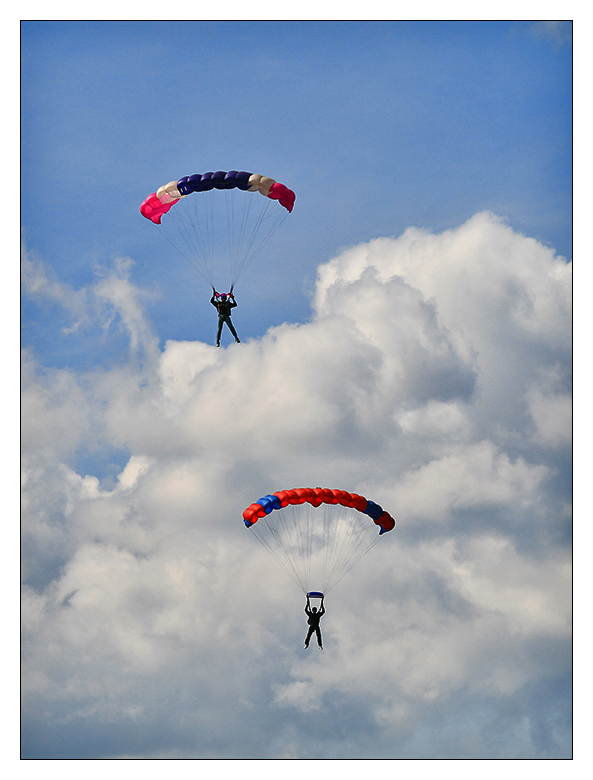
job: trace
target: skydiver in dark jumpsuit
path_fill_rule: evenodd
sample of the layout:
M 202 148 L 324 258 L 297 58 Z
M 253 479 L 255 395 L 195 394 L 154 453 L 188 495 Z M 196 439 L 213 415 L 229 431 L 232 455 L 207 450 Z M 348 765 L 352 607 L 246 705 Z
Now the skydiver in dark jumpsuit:
M 325 614 L 325 610 L 322 597 L 319 612 L 316 607 L 311 608 L 310 603 L 309 595 L 307 595 L 307 604 L 305 608 L 305 612 L 308 618 L 309 629 L 305 641 L 304 647 L 308 648 L 310 640 L 315 631 L 318 644 L 320 649 L 323 649 L 321 633 L 319 624 L 321 617 Z
M 226 323 L 237 343 L 241 343 L 235 329 L 232 323 L 230 315 L 231 309 L 237 306 L 233 293 L 225 294 L 226 293 L 218 294 L 213 289 L 213 295 L 210 301 L 217 309 L 218 313 L 218 326 L 216 338 L 216 347 L 220 347 L 220 340 L 223 324 Z

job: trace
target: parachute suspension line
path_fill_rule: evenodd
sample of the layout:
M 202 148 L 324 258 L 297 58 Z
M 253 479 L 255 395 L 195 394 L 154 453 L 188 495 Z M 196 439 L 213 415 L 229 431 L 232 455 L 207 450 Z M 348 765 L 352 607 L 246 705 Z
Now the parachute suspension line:
M 352 510 L 349 512 L 342 512 L 337 522 L 337 532 L 334 533 L 334 544 L 331 551 L 332 555 L 328 563 L 327 575 L 329 588 L 338 576 L 343 561 L 349 560 L 356 550 L 352 548 L 352 539 L 356 539 L 356 531 L 359 521 L 359 513 L 354 514 Z
M 349 565 L 344 564 L 336 574 L 334 579 L 331 584 L 330 589 L 334 587 L 365 555 L 373 548 L 379 539 L 379 535 L 376 535 L 371 542 L 357 557 L 351 556 Z
M 213 233 L 213 212 L 211 199 L 204 198 L 202 202 L 202 210 L 198 209 L 195 200 L 190 198 L 188 203 L 186 199 L 174 207 L 165 218 L 166 222 L 162 224 L 161 231 L 176 250 L 192 267 L 200 273 L 210 286 L 214 286 L 212 244 L 210 238 Z M 176 242 L 169 233 L 167 223 L 176 227 L 175 233 L 180 237 L 181 243 Z
M 332 589 L 345 575 L 350 569 L 364 557 L 377 542 L 379 538 L 378 534 L 374 533 L 369 544 L 369 532 L 374 529 L 369 528 L 368 519 L 356 512 L 358 516 L 353 524 L 350 518 L 347 522 L 345 517 L 341 519 L 340 530 L 336 535 L 336 540 L 332 550 L 333 557 L 328 566 L 326 592 Z
M 379 539 L 375 526 L 366 515 L 352 508 L 336 505 L 323 504 L 319 507 L 304 504 L 287 506 L 261 518 L 251 527 L 253 532 L 298 587 L 305 593 L 317 589 L 327 594 L 372 548 Z
M 321 509 L 323 514 L 323 534 L 324 538 L 323 545 L 323 587 L 322 592 L 327 593 L 331 586 L 331 573 L 340 549 L 340 529 L 343 513 L 335 507 L 333 521 L 330 520 L 330 511 L 328 505 L 323 505 Z
M 281 512 L 275 523 L 273 517 L 269 519 L 268 526 L 275 537 L 280 548 L 284 549 L 287 559 L 295 574 L 299 587 L 303 588 L 303 573 L 301 553 L 301 546 L 299 542 L 298 528 L 289 514 L 285 515 Z
M 215 286 L 214 269 L 215 271 L 214 238 L 216 232 L 213 193 L 207 192 L 200 202 L 195 198 L 188 198 L 187 210 L 192 213 L 188 219 L 182 211 L 181 213 L 185 220 L 188 247 L 192 248 L 197 260 L 203 269 L 203 275 L 211 286 Z M 185 199 L 182 205 L 185 206 Z
M 274 200 L 253 192 L 240 192 L 236 190 L 219 191 L 215 190 L 190 194 L 179 200 L 163 217 L 160 230 L 172 247 L 208 282 L 209 286 L 217 288 L 222 284 L 235 285 L 247 268 L 251 265 L 285 220 L 289 212 Z
M 221 284 L 234 286 L 243 272 L 251 263 L 293 208 L 296 195 L 284 185 L 267 177 L 242 171 L 215 171 L 183 177 L 177 181 L 171 181 L 147 197 L 140 206 L 140 213 L 155 224 L 164 224 L 161 230 L 173 248 L 215 288 Z M 231 279 L 223 282 L 220 277 L 221 267 L 220 260 L 226 260 Z M 172 236 L 168 235 L 167 228 L 174 225 L 180 229 Z M 242 207 L 244 216 L 236 222 Z M 268 210 L 271 206 L 272 218 L 268 220 Z M 226 205 L 226 223 L 223 217 Z M 270 204 L 277 199 L 278 205 Z
M 343 577 L 378 541 L 378 535 L 374 533 L 369 544 L 369 536 L 375 529 L 369 526 L 368 518 L 355 510 L 343 508 L 336 517 L 336 508 L 324 505 L 322 509 L 323 513 L 323 593 L 329 592 Z
M 260 541 L 269 549 L 273 556 L 300 589 L 307 593 L 308 562 L 307 549 L 310 548 L 310 542 L 307 537 L 311 535 L 305 524 L 301 522 L 304 518 L 299 518 L 296 512 L 283 510 L 275 513 L 276 517 L 263 517 L 252 528 Z M 275 542 L 273 547 L 265 538 L 265 532 L 257 533 L 259 524 L 263 524 Z M 294 510 L 294 506 L 287 508 Z
M 257 539 L 269 552 L 276 561 L 288 575 L 290 578 L 299 588 L 304 589 L 303 583 L 298 575 L 298 573 L 286 555 L 282 556 L 278 555 L 275 549 L 270 544 L 256 528 L 252 526 L 251 531 Z M 263 517 L 259 522 L 268 525 Z
M 329 506 L 325 505 L 323 507 L 323 533 L 324 539 L 323 548 L 324 560 L 323 564 L 324 578 L 323 588 L 322 592 L 327 593 L 328 580 L 327 573 L 329 570 L 329 561 L 333 554 L 332 546 L 331 521 Z
M 261 223 L 261 214 L 266 211 L 270 204 L 268 199 L 259 203 L 260 212 L 259 219 L 253 217 L 252 212 L 257 210 L 258 206 L 258 202 L 255 197 L 255 193 L 250 193 L 248 197 L 243 199 L 243 203 L 242 216 L 239 231 L 239 244 L 241 251 L 237 256 L 236 260 L 234 277 L 238 279 L 242 272 L 247 268 L 250 263 L 249 256 L 250 251 Z
M 226 232 L 228 244 L 228 259 L 231 281 L 234 286 L 235 279 L 233 270 L 238 253 L 238 245 L 240 245 L 240 234 L 236 236 L 235 232 L 236 228 L 234 220 L 234 199 L 230 191 L 223 191 L 226 209 Z
M 289 512 L 287 516 L 287 522 L 290 522 L 294 535 L 297 540 L 296 544 L 299 570 L 302 572 L 302 588 L 305 593 L 310 590 L 311 572 L 313 560 L 312 556 L 314 536 L 314 525 L 312 515 L 311 507 L 300 507 L 301 511 L 295 506 L 288 506 Z M 286 510 L 281 510 L 281 514 Z
M 164 230 L 159 231 L 180 256 L 196 271 L 213 287 L 213 283 L 200 264 L 196 263 L 191 259 L 195 257 L 195 252 L 189 252 L 182 247 L 179 243 L 175 242 L 169 233 Z
M 233 278 L 233 284 L 253 262 L 287 217 L 288 212 L 269 199 L 265 198 L 260 206 L 260 211 L 253 225 L 249 229 L 249 224 L 254 221 L 245 217 L 245 225 L 241 233 L 241 248 L 235 272 Z M 247 214 L 251 205 L 253 198 L 246 203 Z M 268 229 L 264 231 L 261 227 L 268 220 Z
M 244 263 L 246 252 L 246 236 L 250 222 L 250 214 L 253 204 L 257 202 L 253 193 L 248 193 L 238 200 L 231 191 L 225 191 L 225 195 L 227 219 L 227 233 L 229 241 L 229 266 L 231 281 L 233 288 L 244 268 Z M 236 211 L 240 211 L 240 221 L 236 217 Z M 242 209 L 238 209 L 238 203 L 242 201 Z M 253 232 L 257 231 L 257 226 L 252 227 Z

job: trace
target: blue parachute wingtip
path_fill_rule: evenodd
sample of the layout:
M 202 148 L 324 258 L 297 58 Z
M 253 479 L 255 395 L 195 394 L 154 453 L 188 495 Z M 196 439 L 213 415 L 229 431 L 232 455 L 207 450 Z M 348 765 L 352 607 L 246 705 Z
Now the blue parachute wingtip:
M 381 516 L 383 514 L 383 510 L 381 506 L 372 501 L 367 501 L 367 506 L 363 511 L 374 520 L 378 520 Z

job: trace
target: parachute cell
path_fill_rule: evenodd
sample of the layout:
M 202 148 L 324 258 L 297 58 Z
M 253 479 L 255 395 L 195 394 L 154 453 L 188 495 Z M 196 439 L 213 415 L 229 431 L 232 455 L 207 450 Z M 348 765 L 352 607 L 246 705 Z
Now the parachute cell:
M 159 199 L 156 193 L 153 193 L 141 204 L 140 208 L 141 214 L 156 224 L 161 224 L 161 217 L 170 210 L 176 201 L 171 201 L 165 202 Z

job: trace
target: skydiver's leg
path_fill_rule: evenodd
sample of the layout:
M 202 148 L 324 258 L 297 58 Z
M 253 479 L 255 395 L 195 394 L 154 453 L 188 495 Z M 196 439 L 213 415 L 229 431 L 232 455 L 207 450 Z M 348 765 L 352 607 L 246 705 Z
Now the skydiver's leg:
M 322 640 L 320 628 L 317 628 L 316 631 L 316 635 L 318 644 L 321 649 L 323 647 L 322 642 Z
M 308 648 L 311 636 L 312 636 L 314 629 L 313 627 L 310 627 L 305 640 L 305 648 Z
M 219 316 L 218 321 L 218 326 L 216 338 L 216 345 L 219 346 L 222 329 L 224 321 L 224 318 Z
M 232 334 L 237 342 L 239 342 L 239 338 L 238 337 L 235 329 L 232 323 L 230 316 L 226 318 L 226 322 Z

